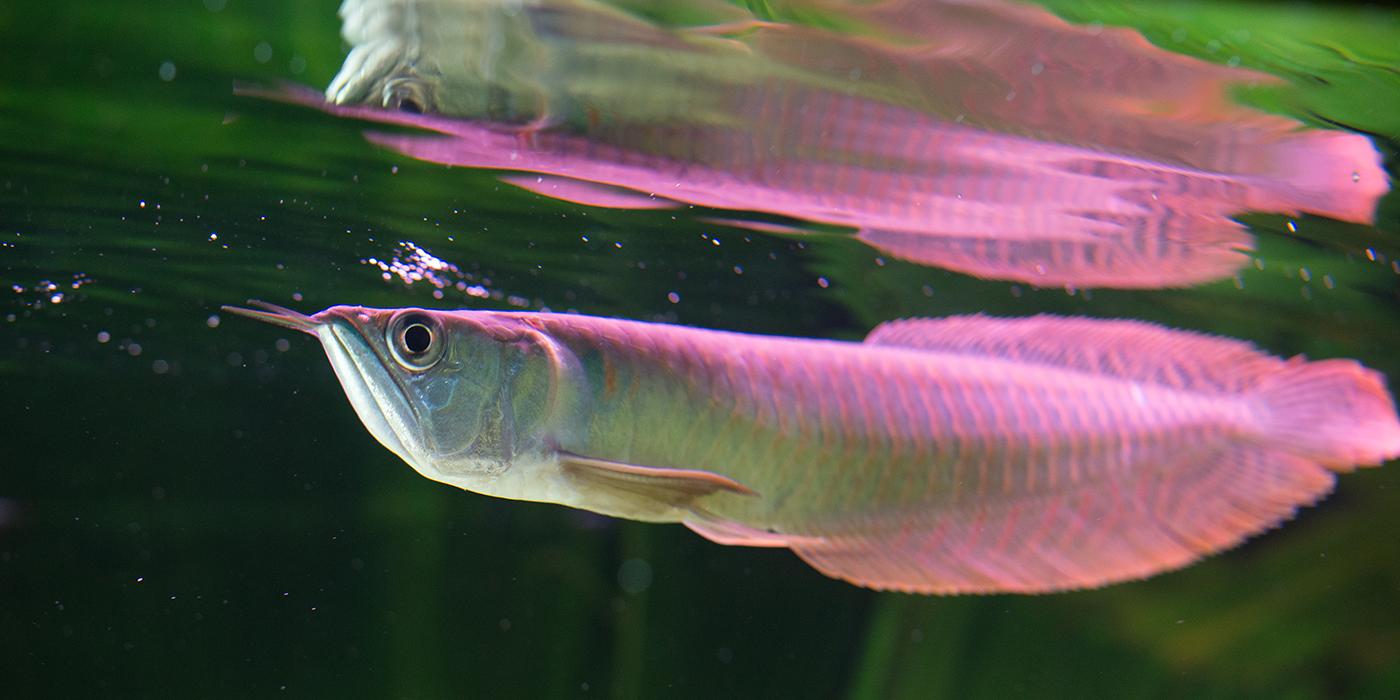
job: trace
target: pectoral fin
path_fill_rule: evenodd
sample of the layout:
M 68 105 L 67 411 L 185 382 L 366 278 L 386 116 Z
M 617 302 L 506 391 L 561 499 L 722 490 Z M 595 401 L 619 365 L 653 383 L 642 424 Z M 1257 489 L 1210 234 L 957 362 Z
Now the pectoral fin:
M 559 456 L 561 466 L 572 476 L 597 488 L 634 494 L 666 505 L 684 506 L 700 497 L 719 492 L 726 492 L 744 495 L 758 495 L 754 491 L 732 479 L 709 471 L 642 466 L 564 453 Z

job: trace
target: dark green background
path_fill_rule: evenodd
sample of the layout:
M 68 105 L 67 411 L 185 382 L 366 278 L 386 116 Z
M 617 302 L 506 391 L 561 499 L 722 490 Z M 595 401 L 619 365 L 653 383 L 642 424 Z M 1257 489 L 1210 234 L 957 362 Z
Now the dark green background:
M 787 552 L 718 547 L 679 527 L 621 523 L 557 507 L 486 499 L 420 479 L 361 429 L 313 340 L 225 316 L 216 329 L 205 323 L 218 306 L 254 296 L 312 311 L 331 304 L 483 306 L 478 300 L 383 282 L 360 258 L 389 256 L 398 240 L 413 240 L 497 289 L 553 308 L 755 332 L 854 338 L 888 317 L 983 311 L 1016 315 L 1047 311 L 1148 319 L 1251 339 L 1275 353 L 1354 357 L 1400 378 L 1396 205 L 1387 198 L 1376 228 L 1303 217 L 1250 216 L 1261 263 L 1233 281 L 1182 291 L 1077 293 L 1023 288 L 885 260 L 844 234 L 790 238 L 729 231 L 697 220 L 703 213 L 592 211 L 500 186 L 490 174 L 418 163 L 369 146 L 356 126 L 310 110 L 232 96 L 234 80 L 325 85 L 343 58 L 334 1 L 110 1 L 0 3 L 0 284 L 0 331 L 0 696 L 133 696 L 191 697 L 337 696 L 402 697 L 1072 697 L 1105 696 L 1396 697 L 1400 691 L 1400 470 L 1396 465 L 1341 476 L 1337 494 L 1281 529 L 1187 570 L 1108 589 L 1040 597 L 925 598 L 872 593 L 821 577 Z M 1388 10 L 1260 3 L 1048 3 L 1073 21 L 1132 24 L 1164 48 L 1276 72 L 1292 87 L 1242 97 L 1263 108 L 1372 132 L 1389 157 L 1397 134 L 1397 14 Z M 57 305 L 35 303 L 39 280 L 69 281 L 79 272 L 94 280 Z M 617 572 L 630 559 L 646 560 L 655 578 L 643 593 L 624 592 Z M 758 13 L 785 18 L 779 3 L 750 3 Z

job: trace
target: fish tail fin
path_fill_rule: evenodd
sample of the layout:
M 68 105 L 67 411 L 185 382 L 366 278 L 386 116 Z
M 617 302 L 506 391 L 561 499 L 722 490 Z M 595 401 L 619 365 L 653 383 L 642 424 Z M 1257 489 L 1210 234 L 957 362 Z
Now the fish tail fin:
M 1276 445 L 1335 470 L 1348 470 L 1356 465 L 1373 466 L 1400 455 L 1400 425 L 1394 404 L 1381 375 L 1351 360 L 1329 360 L 1311 363 L 1295 359 L 1284 369 L 1268 377 L 1255 394 L 1261 405 L 1264 444 Z
M 1275 146 L 1272 153 L 1271 171 L 1277 174 L 1274 182 L 1265 188 L 1280 198 L 1273 209 L 1300 210 L 1356 223 L 1372 223 L 1378 201 L 1389 189 L 1388 178 L 1383 168 L 1380 155 L 1367 137 L 1360 134 L 1325 130 L 1315 130 L 1295 134 Z

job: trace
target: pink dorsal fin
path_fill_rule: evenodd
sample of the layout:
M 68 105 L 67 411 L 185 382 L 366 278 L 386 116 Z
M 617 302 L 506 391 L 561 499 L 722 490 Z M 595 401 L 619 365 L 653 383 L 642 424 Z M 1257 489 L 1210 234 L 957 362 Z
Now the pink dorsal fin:
M 1042 315 L 1018 319 L 973 315 L 933 319 L 909 319 L 886 322 L 875 328 L 864 341 L 869 344 L 915 348 L 949 354 L 999 358 L 1020 363 L 1080 371 L 1102 377 L 1109 376 L 1151 384 L 1207 392 L 1237 392 L 1254 386 L 1261 378 L 1284 367 L 1288 362 L 1266 355 L 1243 341 L 1169 329 L 1139 321 L 1076 318 Z

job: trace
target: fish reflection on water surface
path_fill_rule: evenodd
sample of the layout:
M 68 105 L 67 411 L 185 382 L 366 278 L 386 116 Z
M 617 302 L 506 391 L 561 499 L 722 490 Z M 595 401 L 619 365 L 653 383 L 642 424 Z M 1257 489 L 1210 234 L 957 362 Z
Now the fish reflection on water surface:
M 827 575 L 869 587 L 928 593 L 1042 592 L 1100 585 L 1174 569 L 1272 526 L 1328 493 L 1336 473 L 1400 456 L 1400 425 L 1382 377 L 1351 360 L 1279 360 L 1240 342 L 1134 322 L 1053 317 L 912 319 L 882 324 L 860 343 L 751 335 L 576 315 L 546 313 L 333 307 L 313 316 L 259 303 L 261 310 L 225 309 L 317 336 L 359 417 L 379 441 L 427 478 L 503 498 L 557 503 L 636 520 L 683 523 L 714 542 L 789 548 Z
M 981 277 L 1049 286 L 1148 288 L 1190 285 L 1230 277 L 1246 262 L 1254 240 L 1232 216 L 1252 211 L 1317 214 L 1367 224 L 1388 185 L 1376 150 L 1362 134 L 1304 129 L 1295 121 L 1236 104 L 1234 90 L 1279 84 L 1271 75 L 1211 64 L 1158 49 L 1130 30 L 1074 27 L 1041 9 L 1010 2 L 793 3 L 843 26 L 842 31 L 761 21 L 723 2 L 696 5 L 720 25 L 664 28 L 614 8 L 587 2 L 458 0 L 346 0 L 343 33 L 354 48 L 325 94 L 330 106 L 295 92 L 283 96 L 361 119 L 423 127 L 438 134 L 373 133 L 373 141 L 415 158 L 445 164 L 536 173 L 506 181 L 549 196 L 595 206 L 633 208 L 688 205 L 757 212 L 854 229 L 859 239 L 888 255 Z

